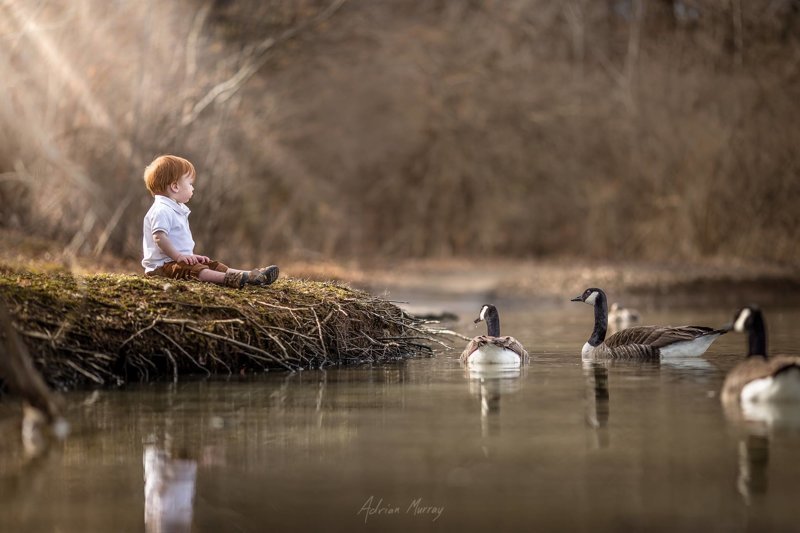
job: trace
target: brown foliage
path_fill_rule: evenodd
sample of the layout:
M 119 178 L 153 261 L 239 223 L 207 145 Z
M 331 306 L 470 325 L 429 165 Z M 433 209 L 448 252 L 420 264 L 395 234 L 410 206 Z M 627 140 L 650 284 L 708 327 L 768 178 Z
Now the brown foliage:
M 32 4 L 11 1 L 0 5 L 0 73 L 6 97 L 0 98 L 0 192 L 2 224 L 28 227 L 78 248 L 138 256 L 142 218 L 150 200 L 140 179 L 144 165 L 161 152 L 190 157 L 199 171 L 192 226 L 202 253 L 232 262 L 260 262 L 289 254 L 302 257 L 459 256 L 482 254 L 529 256 L 585 254 L 593 257 L 646 258 L 744 257 L 798 264 L 800 133 L 799 9 L 796 1 L 622 0 L 551 2 L 540 0 L 441 2 L 341 0 L 252 0 L 108 3 L 94 0 Z

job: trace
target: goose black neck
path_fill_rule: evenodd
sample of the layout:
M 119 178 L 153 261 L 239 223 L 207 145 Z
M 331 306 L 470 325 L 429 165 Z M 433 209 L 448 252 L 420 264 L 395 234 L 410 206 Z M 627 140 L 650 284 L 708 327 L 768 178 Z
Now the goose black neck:
M 597 346 L 603 342 L 606 336 L 607 331 L 608 313 L 606 295 L 601 291 L 597 291 L 597 295 L 594 304 L 594 311 L 595 319 L 593 332 L 588 342 L 592 346 Z
M 765 326 L 762 314 L 760 310 L 752 310 L 751 323 L 748 333 L 748 356 L 767 356 L 766 335 Z
M 487 311 L 485 318 L 487 325 L 488 333 L 487 331 L 488 336 L 493 337 L 500 337 L 500 324 L 499 315 L 495 308 L 490 307 Z

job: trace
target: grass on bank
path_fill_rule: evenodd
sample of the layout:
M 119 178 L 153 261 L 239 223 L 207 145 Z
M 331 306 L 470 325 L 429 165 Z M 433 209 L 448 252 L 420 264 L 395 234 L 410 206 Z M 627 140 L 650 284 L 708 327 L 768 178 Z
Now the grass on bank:
M 207 283 L 149 278 L 139 275 L 109 274 L 77 276 L 67 272 L 39 273 L 0 266 L 0 296 L 7 304 L 17 330 L 33 356 L 36 365 L 49 385 L 61 389 L 92 385 L 118 385 L 127 382 L 191 374 L 244 374 L 274 370 L 289 371 L 345 364 L 379 363 L 430 354 L 437 333 L 387 300 L 336 283 L 283 279 L 268 287 L 249 287 L 236 291 Z

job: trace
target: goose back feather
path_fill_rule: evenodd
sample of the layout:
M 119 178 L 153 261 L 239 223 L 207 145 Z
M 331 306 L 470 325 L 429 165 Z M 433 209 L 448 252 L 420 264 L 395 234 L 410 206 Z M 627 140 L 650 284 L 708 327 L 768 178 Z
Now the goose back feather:
M 608 324 L 606 295 L 601 289 L 589 288 L 580 296 L 571 301 L 582 301 L 595 307 L 595 325 L 592 335 L 582 349 L 583 357 L 621 359 L 653 360 L 673 356 L 698 356 L 705 352 L 713 341 L 728 330 L 700 326 L 635 326 L 617 332 L 606 338 L 606 333 Z
M 467 345 L 459 358 L 465 363 L 498 364 L 523 364 L 529 362 L 529 355 L 521 343 L 511 336 L 500 336 L 500 329 L 499 314 L 495 306 L 487 304 L 482 307 L 478 318 L 474 322 L 486 321 L 488 334 L 474 337 Z

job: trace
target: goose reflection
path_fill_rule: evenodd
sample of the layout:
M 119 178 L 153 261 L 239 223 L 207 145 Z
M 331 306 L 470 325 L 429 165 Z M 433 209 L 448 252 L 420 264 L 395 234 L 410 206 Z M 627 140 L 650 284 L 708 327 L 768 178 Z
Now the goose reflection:
M 197 462 L 188 458 L 182 457 L 173 458 L 165 451 L 154 445 L 146 445 L 143 453 L 145 510 L 144 516 L 146 533 L 182 533 L 191 531 L 197 470 Z
M 469 382 L 469 389 L 472 394 L 478 396 L 480 400 L 481 433 L 483 437 L 498 435 L 500 431 L 499 415 L 501 404 L 501 396 L 517 392 L 521 386 L 521 377 L 526 372 L 526 367 L 491 364 L 473 364 L 466 368 L 465 372 Z
M 738 449 L 738 469 L 736 485 L 737 490 L 746 504 L 750 505 L 754 499 L 767 493 L 768 485 L 767 467 L 769 462 L 769 438 L 765 435 L 750 434 L 739 440 Z
M 722 401 L 726 419 L 738 432 L 738 454 L 736 484 L 737 491 L 746 505 L 751 505 L 767 494 L 769 486 L 768 471 L 771 443 L 790 435 L 796 436 L 800 431 L 800 412 L 794 404 L 774 404 L 742 405 L 735 401 Z
M 590 446 L 595 449 L 607 448 L 610 442 L 608 430 L 608 424 L 610 413 L 608 378 L 608 370 L 604 363 L 593 361 L 584 361 L 583 368 L 586 386 L 586 410 L 585 417 L 587 425 L 592 431 Z

